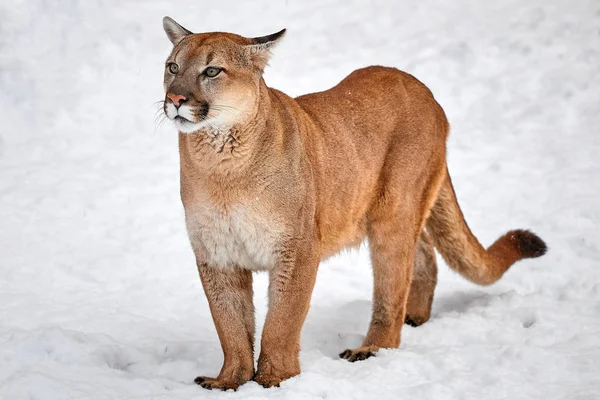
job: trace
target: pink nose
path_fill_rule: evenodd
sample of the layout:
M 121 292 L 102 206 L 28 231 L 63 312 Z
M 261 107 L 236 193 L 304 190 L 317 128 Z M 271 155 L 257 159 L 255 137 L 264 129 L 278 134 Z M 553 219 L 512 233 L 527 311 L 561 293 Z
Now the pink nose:
M 186 97 L 182 95 L 175 95 L 171 93 L 167 93 L 167 97 L 172 100 L 172 101 L 176 107 L 178 107 L 180 106 L 180 102 L 185 101 L 186 101 Z

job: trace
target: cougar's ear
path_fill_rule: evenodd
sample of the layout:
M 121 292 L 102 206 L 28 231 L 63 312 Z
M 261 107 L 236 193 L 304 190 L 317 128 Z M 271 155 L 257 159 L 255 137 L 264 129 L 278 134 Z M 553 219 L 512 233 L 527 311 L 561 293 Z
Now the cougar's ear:
M 169 39 L 173 45 L 177 45 L 185 36 L 192 34 L 193 33 L 180 25 L 175 21 L 171 18 L 166 15 L 163 19 L 163 27 Z
M 253 65 L 254 65 L 262 72 L 267 65 L 271 54 L 270 51 L 281 39 L 284 35 L 287 29 L 283 29 L 280 31 L 266 36 L 251 38 L 252 43 L 244 46 L 249 59 Z

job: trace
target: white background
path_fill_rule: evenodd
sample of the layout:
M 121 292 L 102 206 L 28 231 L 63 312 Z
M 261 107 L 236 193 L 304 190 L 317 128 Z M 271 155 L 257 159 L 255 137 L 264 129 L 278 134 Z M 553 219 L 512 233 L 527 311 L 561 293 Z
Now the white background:
M 0 399 L 189 399 L 193 398 L 386 399 L 592 399 L 600 397 L 600 3 L 589 0 L 545 0 L 297 1 L 77 1 L 7 1 L 0 3 Z M 158 127 L 154 119 L 162 93 L 163 62 L 171 49 L 160 22 L 168 14 L 193 31 L 231 31 L 248 36 L 266 35 L 287 26 L 288 34 L 276 51 L 265 77 L 268 84 L 293 95 L 329 88 L 355 68 L 373 64 L 394 66 L 412 73 L 430 87 L 450 119 L 449 166 L 467 222 L 485 246 L 511 228 L 530 228 L 546 241 L 550 250 L 544 258 L 517 263 L 498 284 L 484 288 L 469 284 L 442 264 L 431 321 L 419 328 L 404 327 L 401 349 L 381 351 L 376 358 L 352 364 L 336 358 L 341 350 L 359 345 L 367 329 L 370 315 L 372 282 L 367 252 L 348 252 L 322 264 L 302 337 L 302 374 L 269 391 L 250 381 L 235 393 L 209 392 L 192 383 L 197 375 L 216 375 L 222 363 L 222 354 L 186 236 L 179 194 L 177 135 L 170 123 Z M 255 289 L 259 333 L 265 316 L 266 275 L 257 275 Z

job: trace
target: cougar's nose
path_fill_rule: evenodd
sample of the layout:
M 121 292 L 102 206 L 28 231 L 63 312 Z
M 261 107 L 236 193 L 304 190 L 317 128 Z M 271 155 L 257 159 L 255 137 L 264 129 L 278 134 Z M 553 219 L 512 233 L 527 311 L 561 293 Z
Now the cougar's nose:
M 180 104 L 184 102 L 188 99 L 185 96 L 181 95 L 176 95 L 171 93 L 167 93 L 167 97 L 172 100 L 172 101 L 177 108 L 179 108 Z

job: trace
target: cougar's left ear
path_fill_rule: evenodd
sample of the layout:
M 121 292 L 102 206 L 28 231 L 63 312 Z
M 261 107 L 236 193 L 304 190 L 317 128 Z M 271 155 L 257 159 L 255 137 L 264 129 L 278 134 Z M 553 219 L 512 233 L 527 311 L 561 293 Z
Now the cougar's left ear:
M 287 29 L 283 29 L 280 31 L 266 36 L 251 38 L 252 43 L 248 45 L 244 46 L 246 52 L 251 62 L 262 72 L 267 65 L 271 54 L 270 51 L 281 39 L 284 35 Z
M 185 36 L 192 34 L 193 33 L 180 25 L 175 21 L 171 18 L 166 15 L 163 19 L 163 27 L 169 39 L 175 47 Z

